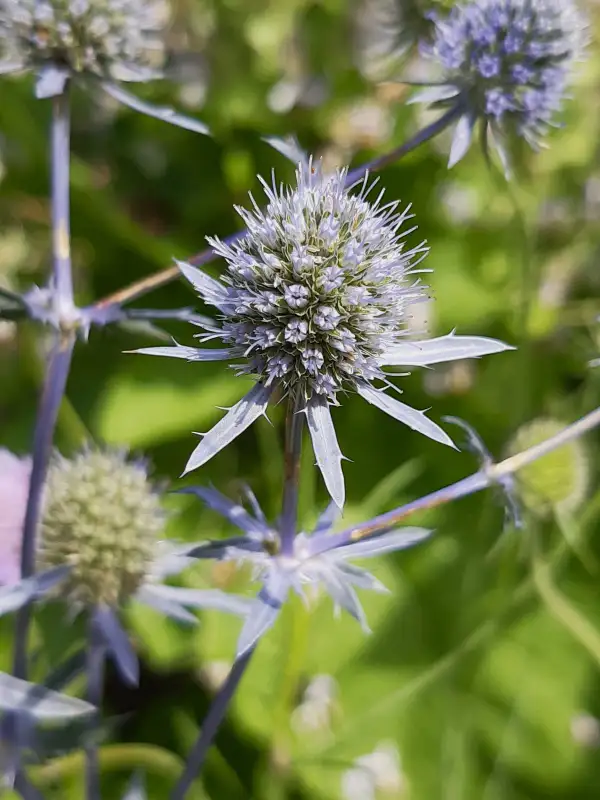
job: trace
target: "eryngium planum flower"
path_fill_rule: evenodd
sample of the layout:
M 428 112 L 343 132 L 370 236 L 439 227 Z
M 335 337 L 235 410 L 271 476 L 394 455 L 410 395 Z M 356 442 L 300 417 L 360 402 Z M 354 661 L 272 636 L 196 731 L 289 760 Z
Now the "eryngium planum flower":
M 307 162 L 297 168 L 297 188 L 289 189 L 264 186 L 269 203 L 263 213 L 254 202 L 254 212 L 237 208 L 247 227 L 247 233 L 231 246 L 209 237 L 216 253 L 224 258 L 227 266 L 221 283 L 185 263 L 179 267 L 204 300 L 219 311 L 219 322 L 198 336 L 203 341 L 222 338 L 224 349 L 199 349 L 181 346 L 146 348 L 141 353 L 176 357 L 194 361 L 238 360 L 240 373 L 254 375 L 257 385 L 205 436 L 188 461 L 186 472 L 201 466 L 265 412 L 272 394 L 288 396 L 299 413 L 305 413 L 317 461 L 331 496 L 341 508 L 345 499 L 340 453 L 330 411 L 342 395 L 352 391 L 415 430 L 439 442 L 453 445 L 448 435 L 422 412 L 402 403 L 384 391 L 392 387 L 384 366 L 422 366 L 510 349 L 500 341 L 479 337 L 448 336 L 424 341 L 408 341 L 407 326 L 412 306 L 428 297 L 416 269 L 428 250 L 423 244 L 405 250 L 403 240 L 413 229 L 405 229 L 409 209 L 397 214 L 397 202 L 381 205 L 382 193 L 371 203 L 366 179 L 356 195 L 346 190 L 346 169 L 326 176 L 318 163 Z
M 146 80 L 155 74 L 163 59 L 163 42 L 160 34 L 166 20 L 166 2 L 159 0 L 0 0 L 0 44 L 3 50 L 0 71 L 9 71 L 30 68 L 39 69 L 50 65 L 57 68 L 65 68 L 73 73 L 90 72 L 102 77 L 123 80 Z
M 48 471 L 41 525 L 38 565 L 43 570 L 32 577 L 0 589 L 0 615 L 12 612 L 25 604 L 52 592 L 54 598 L 67 600 L 71 612 L 87 611 L 93 618 L 107 651 L 112 654 L 123 677 L 133 685 L 137 680 L 137 658 L 116 613 L 129 601 L 137 601 L 179 621 L 195 624 L 196 618 L 187 608 L 215 609 L 241 615 L 247 612 L 247 604 L 243 599 L 215 590 L 202 590 L 164 585 L 163 580 L 181 572 L 193 562 L 186 553 L 196 545 L 176 547 L 158 539 L 166 523 L 160 496 L 151 485 L 144 463 L 127 461 L 125 453 L 114 450 L 103 451 L 88 449 L 71 459 L 56 456 Z
M 166 517 L 160 497 L 148 479 L 146 466 L 142 462 L 128 461 L 124 453 L 116 450 L 86 450 L 71 459 L 56 455 L 48 472 L 41 525 L 38 561 L 42 570 L 67 565 L 71 572 L 60 588 L 73 603 L 89 606 L 104 604 L 115 607 L 135 593 L 143 582 L 155 558 L 157 543 L 165 525 Z
M 413 101 L 437 102 L 448 105 L 457 104 L 462 113 L 458 122 L 450 156 L 450 167 L 459 161 L 468 150 L 476 123 L 481 119 L 486 137 L 489 131 L 501 157 L 507 161 L 501 140 L 505 134 L 521 136 L 536 149 L 562 106 L 574 62 L 581 58 L 586 41 L 585 21 L 572 0 L 474 0 L 469 3 L 456 5 L 446 18 L 436 20 L 436 35 L 432 45 L 423 47 L 424 53 L 438 63 L 444 74 L 443 83 L 426 90 L 415 97 Z

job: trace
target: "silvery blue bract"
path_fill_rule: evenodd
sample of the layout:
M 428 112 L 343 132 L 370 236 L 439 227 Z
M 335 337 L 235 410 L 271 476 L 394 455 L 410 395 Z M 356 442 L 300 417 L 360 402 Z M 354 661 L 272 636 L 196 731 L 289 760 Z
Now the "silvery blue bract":
M 412 101 L 435 102 L 459 105 L 462 111 L 456 130 L 450 157 L 450 167 L 458 162 L 469 149 L 475 124 L 481 119 L 486 126 L 485 133 L 491 133 L 500 155 L 505 160 L 501 137 L 506 134 L 515 134 L 526 139 L 532 147 L 537 147 L 560 108 L 565 95 L 573 63 L 581 57 L 586 42 L 585 21 L 572 0 L 474 0 L 470 3 L 456 5 L 445 19 L 436 19 L 436 35 L 432 46 L 423 46 L 424 53 L 439 64 L 444 74 L 443 84 L 429 88 L 417 95 Z
M 312 534 L 299 533 L 294 539 L 289 552 L 282 552 L 280 536 L 276 529 L 267 523 L 260 509 L 254 508 L 255 516 L 210 487 L 189 487 L 182 492 L 197 495 L 211 508 L 225 517 L 244 532 L 244 536 L 201 544 L 187 553 L 194 558 L 250 563 L 263 586 L 249 609 L 238 641 L 237 656 L 241 656 L 248 652 L 274 623 L 291 589 L 303 596 L 306 587 L 320 588 L 330 595 L 336 609 L 344 609 L 358 621 L 366 633 L 370 631 L 355 589 L 366 589 L 378 592 L 387 592 L 386 588 L 370 573 L 349 563 L 349 559 L 371 557 L 407 548 L 426 539 L 431 534 L 427 530 L 411 527 L 391 531 L 358 541 L 344 540 L 329 534 L 339 515 L 336 505 L 332 502 L 319 519 Z
M 341 468 L 342 454 L 338 445 L 330 411 L 341 393 L 352 391 L 418 432 L 447 445 L 453 445 L 447 434 L 423 413 L 397 400 L 385 390 L 393 388 L 384 367 L 423 366 L 511 349 L 500 341 L 478 337 L 449 336 L 423 341 L 407 340 L 407 324 L 413 305 L 428 298 L 416 268 L 428 251 L 424 244 L 405 250 L 403 240 L 413 229 L 403 229 L 409 217 L 408 209 L 398 214 L 396 201 L 382 206 L 383 192 L 371 203 L 366 179 L 356 195 L 346 190 L 346 169 L 325 175 L 319 163 L 307 161 L 298 165 L 296 189 L 264 185 L 268 200 L 265 211 L 238 209 L 248 231 L 231 246 L 210 238 L 216 253 L 225 259 L 227 266 L 221 282 L 182 262 L 179 267 L 204 300 L 219 311 L 219 321 L 199 335 L 201 342 L 220 338 L 226 347 L 202 350 L 184 346 L 148 348 L 138 352 L 196 361 L 237 360 L 239 372 L 254 375 L 258 383 L 202 440 L 187 463 L 186 472 L 201 466 L 264 413 L 274 392 L 289 396 L 301 413 L 305 413 L 317 461 L 332 499 L 341 507 L 344 501 L 344 481 Z

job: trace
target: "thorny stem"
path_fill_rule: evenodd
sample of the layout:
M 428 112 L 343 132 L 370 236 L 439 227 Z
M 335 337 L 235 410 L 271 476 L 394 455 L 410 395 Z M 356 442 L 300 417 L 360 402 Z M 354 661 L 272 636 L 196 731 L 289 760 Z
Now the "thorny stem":
M 69 197 L 70 165 L 70 114 L 68 88 L 53 100 L 53 113 L 51 143 L 52 187 L 52 226 L 54 279 L 56 295 L 61 308 L 71 308 L 73 301 L 73 287 L 70 248 L 70 201 Z
M 286 418 L 285 437 L 284 472 L 284 481 L 282 511 L 280 527 L 281 545 L 281 550 L 284 555 L 291 555 L 293 548 L 293 541 L 296 534 L 301 455 L 302 441 L 304 426 L 304 414 L 301 408 L 301 399 L 299 395 L 289 398 Z
M 323 542 L 315 547 L 314 554 L 350 543 L 384 531 L 404 520 L 415 512 L 428 510 L 456 499 L 470 495 L 499 483 L 520 469 L 595 428 L 600 425 L 600 407 L 548 439 L 502 461 L 488 466 L 468 477 L 391 511 L 381 515 L 365 523 L 360 523 L 339 533 L 323 537 Z
M 59 336 L 50 357 L 36 420 L 32 452 L 32 465 L 22 539 L 21 558 L 21 577 L 26 578 L 33 574 L 35 567 L 36 541 L 36 531 L 40 514 L 43 488 L 52 447 L 54 431 L 69 372 L 74 344 L 74 333 L 67 336 Z M 15 645 L 13 671 L 14 676 L 27 679 L 27 642 L 31 611 L 30 606 L 26 605 L 19 610 L 16 617 Z
M 235 662 L 225 682 L 215 697 L 202 726 L 202 730 L 187 759 L 185 768 L 170 796 L 170 800 L 183 800 L 191 787 L 194 780 L 202 768 L 209 749 L 227 712 L 231 700 L 254 652 L 254 647 Z
M 434 122 L 422 129 L 409 140 L 391 152 L 361 166 L 350 172 L 345 185 L 349 186 L 362 178 L 368 172 L 375 172 L 399 160 L 446 129 L 462 112 L 462 107 L 456 105 Z M 177 279 L 181 274 L 177 266 L 172 266 L 134 283 L 102 299 L 95 304 L 94 308 L 104 308 L 114 305 L 122 305 L 133 301 Z M 217 257 L 211 249 L 209 248 L 186 260 L 194 266 L 202 266 L 209 263 Z M 243 230 L 224 239 L 224 244 L 231 245 L 247 233 Z
M 86 700 L 99 710 L 102 702 L 104 678 L 105 654 L 105 646 L 103 638 L 96 623 L 94 614 L 92 612 L 89 623 L 86 667 L 87 685 Z M 91 730 L 89 740 L 85 747 L 85 800 L 100 800 L 101 796 L 100 783 L 100 772 L 98 750 L 97 745 L 93 738 L 94 734 Z

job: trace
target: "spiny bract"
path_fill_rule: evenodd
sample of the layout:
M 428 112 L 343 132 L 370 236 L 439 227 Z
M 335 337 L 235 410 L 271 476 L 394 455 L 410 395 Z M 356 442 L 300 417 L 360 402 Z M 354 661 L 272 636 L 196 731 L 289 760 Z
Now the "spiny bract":
M 77 72 L 87 71 L 124 80 L 145 80 L 162 61 L 163 45 L 159 33 L 166 20 L 166 4 L 163 0 L 29 0 L 0 0 L 0 40 L 4 60 L 22 68 L 43 66 L 50 63 Z
M 446 19 L 436 19 L 436 35 L 432 47 L 424 47 L 424 51 L 443 68 L 445 85 L 423 93 L 422 98 L 447 101 L 453 97 L 463 108 L 462 126 L 458 125 L 452 162 L 458 162 L 470 144 L 472 128 L 478 119 L 487 120 L 494 134 L 515 133 L 523 137 L 536 148 L 562 104 L 574 61 L 581 58 L 586 41 L 585 20 L 572 0 L 474 0 L 470 3 L 455 6 Z
M 135 593 L 149 573 L 157 553 L 159 535 L 165 525 L 165 514 L 161 506 L 159 495 L 154 492 L 143 464 L 127 461 L 122 452 L 87 450 L 72 459 L 56 456 L 49 470 L 45 494 L 40 536 L 39 566 L 43 570 L 66 565 L 72 568 L 59 590 L 79 605 L 106 605 L 114 607 Z

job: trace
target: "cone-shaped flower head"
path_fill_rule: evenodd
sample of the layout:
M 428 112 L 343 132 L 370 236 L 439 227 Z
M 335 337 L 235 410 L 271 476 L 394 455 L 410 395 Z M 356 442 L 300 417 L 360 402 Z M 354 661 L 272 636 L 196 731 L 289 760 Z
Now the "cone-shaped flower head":
M 187 609 L 213 609 L 244 616 L 249 608 L 244 599 L 216 590 L 206 590 L 164 585 L 164 579 L 181 572 L 194 562 L 187 553 L 197 545 L 175 546 L 159 539 L 167 519 L 159 495 L 150 483 L 145 464 L 127 460 L 125 452 L 87 449 L 71 459 L 55 456 L 48 473 L 39 536 L 37 574 L 0 588 L 0 616 L 13 612 L 27 603 L 53 593 L 54 598 L 64 598 L 73 612 L 88 611 L 93 621 L 94 629 L 126 681 L 135 685 L 138 675 L 137 658 L 128 637 L 119 620 L 118 610 L 129 601 L 137 601 L 179 621 L 194 624 L 198 619 Z
M 31 67 L 36 69 L 51 65 L 74 73 L 89 72 L 104 77 L 112 77 L 122 80 L 147 80 L 162 62 L 163 48 L 160 32 L 166 20 L 166 3 L 162 0 L 0 0 L 0 44 L 3 50 L 0 68 L 6 71 Z
M 18 581 L 20 577 L 20 557 L 22 532 L 27 501 L 31 463 L 30 458 L 20 458 L 4 448 L 0 448 L 0 585 L 9 585 Z
M 150 348 L 140 352 L 197 360 L 240 359 L 239 372 L 254 375 L 258 384 L 203 440 L 188 462 L 187 471 L 199 467 L 265 412 L 271 393 L 287 395 L 306 416 L 318 464 L 332 497 L 341 506 L 345 498 L 340 455 L 329 407 L 338 403 L 338 394 L 353 391 L 410 427 L 438 441 L 452 445 L 448 435 L 420 411 L 412 409 L 372 385 L 374 380 L 389 385 L 384 369 L 386 365 L 424 365 L 500 351 L 508 348 L 502 342 L 478 337 L 453 337 L 416 342 L 405 339 L 412 306 L 427 296 L 415 270 L 427 251 L 423 244 L 409 250 L 403 247 L 408 210 L 397 214 L 397 203 L 381 206 L 382 195 L 370 203 L 366 180 L 356 195 L 346 190 L 346 169 L 326 176 L 318 163 L 307 162 L 297 168 L 297 188 L 291 189 L 264 187 L 269 201 L 265 211 L 237 209 L 247 226 L 247 233 L 230 247 L 217 239 L 208 239 L 227 264 L 222 283 L 185 264 L 179 265 L 205 301 L 217 307 L 221 323 L 199 336 L 203 340 L 222 338 L 225 349 L 196 349 L 183 346 Z
M 503 156 L 499 139 L 505 134 L 515 134 L 523 137 L 536 148 L 562 105 L 574 62 L 581 58 L 586 41 L 585 21 L 572 0 L 473 0 L 455 6 L 446 18 L 436 20 L 436 35 L 432 47 L 424 47 L 425 54 L 434 59 L 443 70 L 445 85 L 427 90 L 415 99 L 459 104 L 463 112 L 457 127 L 451 155 L 451 165 L 462 158 L 470 144 L 474 127 L 479 119 L 494 136 L 494 141 Z
M 590 464 L 584 445 L 579 439 L 575 439 L 520 469 L 515 476 L 515 482 L 523 505 L 532 512 L 540 516 L 546 516 L 553 511 L 560 513 L 568 513 L 577 509 L 585 498 L 589 486 L 590 474 Z M 508 449 L 510 456 L 541 443 L 564 429 L 565 424 L 555 419 L 544 418 L 532 421 L 519 429 L 510 443 Z
M 160 497 L 149 482 L 145 466 L 141 463 L 127 461 L 123 453 L 116 451 L 86 450 L 72 459 L 56 457 L 48 473 L 40 538 L 39 567 L 46 569 L 67 565 L 71 567 L 68 578 L 61 584 L 61 590 L 77 603 L 91 606 L 101 604 L 115 607 L 136 592 L 145 579 L 155 558 L 158 540 L 165 523 L 165 514 L 161 506 Z

